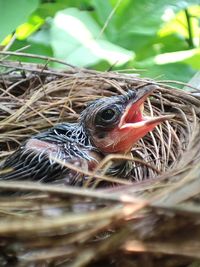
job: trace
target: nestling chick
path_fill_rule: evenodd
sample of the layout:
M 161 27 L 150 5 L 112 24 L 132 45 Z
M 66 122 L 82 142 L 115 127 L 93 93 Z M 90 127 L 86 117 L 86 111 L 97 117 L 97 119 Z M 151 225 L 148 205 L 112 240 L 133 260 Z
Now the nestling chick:
M 11 169 L 8 172 L 1 175 L 0 179 L 11 180 L 34 180 L 44 182 L 63 182 L 69 184 L 73 184 L 78 174 L 58 163 L 56 159 L 73 164 L 86 170 L 92 170 L 105 155 L 109 153 L 125 153 L 129 152 L 135 143 L 141 138 L 154 129 L 156 125 L 172 117 L 171 116 L 149 117 L 143 116 L 143 106 L 146 99 L 157 87 L 153 85 L 147 85 L 137 90 L 130 90 L 126 93 L 128 94 L 98 99 L 87 105 L 85 110 L 81 113 L 78 123 L 63 123 L 56 126 L 36 135 L 25 141 L 23 145 L 7 159 L 0 170 Z

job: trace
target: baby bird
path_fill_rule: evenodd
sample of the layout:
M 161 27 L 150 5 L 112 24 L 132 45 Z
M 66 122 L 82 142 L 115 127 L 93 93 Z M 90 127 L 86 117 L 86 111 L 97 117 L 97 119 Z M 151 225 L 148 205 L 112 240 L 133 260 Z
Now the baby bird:
M 34 135 L 20 146 L 17 151 L 7 158 L 1 167 L 3 174 L 0 174 L 0 179 L 9 180 L 27 180 L 45 182 L 63 182 L 72 185 L 79 175 L 76 171 L 69 169 L 60 162 L 72 164 L 82 169 L 91 171 L 96 167 L 100 160 L 108 154 L 113 153 L 128 153 L 137 141 L 155 128 L 155 126 L 172 117 L 169 115 L 154 117 L 144 117 L 143 112 L 144 102 L 147 98 L 157 86 L 153 85 L 147 85 L 135 90 L 130 90 L 124 95 L 101 98 L 90 103 L 81 114 L 78 123 L 61 123 L 41 133 Z

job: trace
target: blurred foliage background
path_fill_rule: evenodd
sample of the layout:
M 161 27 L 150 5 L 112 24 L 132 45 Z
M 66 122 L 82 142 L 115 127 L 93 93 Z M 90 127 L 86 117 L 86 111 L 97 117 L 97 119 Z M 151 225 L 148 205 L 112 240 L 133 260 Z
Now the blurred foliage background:
M 20 51 L 57 58 L 71 64 L 104 71 L 112 70 L 127 71 L 134 71 L 134 69 L 142 75 L 161 80 L 173 79 L 186 82 L 200 69 L 200 0 L 185 1 L 181 0 L 164 0 L 160 1 L 152 0 L 45 0 L 0 0 L 0 40 L 1 50 Z M 22 58 L 23 61 L 42 62 L 38 59 Z M 55 67 L 59 67 L 58 63 L 51 63 Z M 14 57 L 8 59 L 21 60 L 22 59 Z

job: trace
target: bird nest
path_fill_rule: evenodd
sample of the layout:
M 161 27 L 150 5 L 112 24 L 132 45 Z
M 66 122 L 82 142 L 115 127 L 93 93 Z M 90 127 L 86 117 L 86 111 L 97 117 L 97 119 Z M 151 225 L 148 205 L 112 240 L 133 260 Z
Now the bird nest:
M 22 141 L 32 135 L 63 121 L 76 121 L 87 102 L 105 96 L 110 96 L 124 93 L 129 89 L 138 89 L 147 84 L 155 84 L 159 86 L 145 104 L 145 112 L 152 115 L 169 114 L 175 114 L 174 118 L 158 126 L 133 147 L 131 155 L 127 156 L 114 154 L 106 156 L 93 173 L 78 170 L 96 181 L 91 189 L 86 182 L 81 188 L 69 186 L 64 187 L 59 185 L 41 184 L 36 182 L 0 181 L 0 190 L 27 193 L 18 195 L 14 194 L 0 196 L 0 252 L 0 266 L 68 266 L 72 267 L 91 266 L 121 266 L 125 267 L 134 266 L 183 266 L 187 267 L 200 266 L 200 231 L 199 222 L 200 210 L 199 206 L 200 180 L 200 137 L 199 133 L 200 101 L 193 93 L 177 89 L 172 86 L 172 82 L 143 79 L 137 75 L 112 72 L 99 72 L 74 67 L 59 61 L 64 70 L 58 70 L 48 67 L 49 62 L 56 62 L 55 59 L 39 57 L 45 64 L 34 64 L 5 60 L 8 55 L 31 57 L 36 57 L 20 53 L 4 52 L 0 65 L 1 70 L 0 83 L 0 143 L 1 149 L 0 156 L 2 160 L 12 153 Z M 108 177 L 104 175 L 111 162 L 117 161 L 122 158 L 133 163 L 130 175 L 126 180 L 119 177 Z M 98 189 L 98 183 L 104 179 L 106 187 Z

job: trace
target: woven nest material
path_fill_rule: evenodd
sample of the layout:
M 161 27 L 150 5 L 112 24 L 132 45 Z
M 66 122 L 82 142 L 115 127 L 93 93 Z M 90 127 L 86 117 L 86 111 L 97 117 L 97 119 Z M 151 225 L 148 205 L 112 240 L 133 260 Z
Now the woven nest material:
M 88 188 L 67 187 L 61 187 L 49 184 L 42 184 L 27 182 L 0 182 L 0 190 L 32 192 L 18 197 L 14 195 L 0 198 L 0 244 L 1 248 L 0 257 L 0 266 L 104 266 L 121 266 L 125 267 L 134 266 L 199 266 L 200 256 L 200 209 L 199 205 L 200 181 L 200 136 L 199 132 L 200 108 L 200 100 L 190 92 L 186 92 L 157 81 L 139 78 L 136 74 L 127 74 L 111 72 L 98 72 L 84 69 L 80 69 L 67 65 L 64 72 L 48 68 L 46 64 L 40 65 L 1 60 L 0 65 L 1 69 L 0 84 L 0 139 L 1 151 L 0 155 L 1 161 L 15 150 L 21 142 L 31 135 L 62 121 L 76 121 L 87 102 L 103 96 L 109 96 L 123 93 L 130 88 L 138 89 L 145 84 L 156 84 L 160 86 L 149 99 L 145 105 L 145 112 L 152 115 L 166 114 L 175 114 L 174 118 L 167 122 L 163 123 L 141 140 L 132 150 L 132 157 L 125 156 L 126 160 L 134 161 L 133 170 L 128 180 L 107 177 L 103 175 L 110 162 L 117 160 L 123 156 L 111 155 L 106 157 L 96 173 L 91 174 L 97 181 L 95 185 L 105 177 L 107 184 L 119 182 L 119 186 L 98 189 Z

